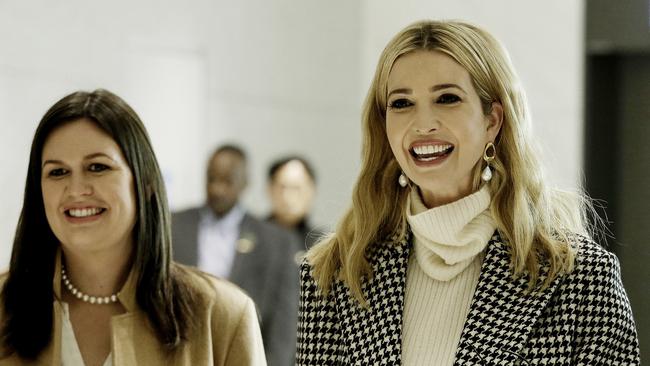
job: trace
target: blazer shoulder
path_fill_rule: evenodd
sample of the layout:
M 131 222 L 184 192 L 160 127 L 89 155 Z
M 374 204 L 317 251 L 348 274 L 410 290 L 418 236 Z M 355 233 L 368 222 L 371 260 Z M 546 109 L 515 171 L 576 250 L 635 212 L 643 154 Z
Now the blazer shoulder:
M 249 302 L 252 302 L 251 298 L 238 286 L 224 279 L 218 278 L 195 268 L 176 263 L 175 266 L 180 267 L 186 274 L 187 282 L 195 289 L 197 293 L 204 301 L 209 306 L 217 305 L 225 310 L 235 310 L 247 307 Z
M 172 212 L 171 217 L 172 215 L 172 220 L 177 219 L 187 219 L 197 217 L 199 217 L 199 212 L 200 214 L 201 207 L 192 207 L 181 210 Z
M 301 261 L 299 270 L 300 274 L 300 278 L 303 284 L 309 283 L 314 285 L 317 283 L 316 282 L 313 275 L 313 268 L 311 264 L 309 262 L 307 257 L 304 257 Z
M 267 234 L 275 236 L 289 236 L 291 232 L 278 226 L 277 225 L 257 218 L 248 213 L 246 213 L 242 221 L 242 229 L 249 230 L 258 233 L 263 234 Z
M 322 284 L 319 284 L 314 275 L 314 268 L 309 262 L 307 257 L 304 257 L 301 261 L 299 268 L 300 290 L 301 302 L 319 302 L 323 300 L 323 297 L 321 292 Z M 328 301 L 333 301 L 332 292 L 335 286 L 340 286 L 340 283 L 333 278 L 328 284 L 331 287 L 327 297 Z
M 287 253 L 293 250 L 293 248 L 299 245 L 299 241 L 298 236 L 288 230 L 274 224 L 258 219 L 247 213 L 242 221 L 241 228 L 241 235 L 253 234 L 266 250 L 275 252 L 280 251 Z M 293 260 L 292 256 L 290 259 Z
M 205 334 L 211 334 L 211 346 L 215 365 L 265 365 L 264 347 L 259 326 L 259 317 L 252 299 L 239 287 L 225 280 L 213 276 L 193 268 L 175 264 L 187 273 L 186 277 L 188 281 L 204 300 L 194 302 L 195 310 L 195 315 L 200 321 L 200 328 L 198 332 L 201 339 L 205 339 Z M 205 341 L 195 341 L 200 344 Z
M 567 277 L 556 296 L 556 307 L 563 317 L 568 313 L 576 314 L 575 353 L 574 361 L 578 364 L 612 364 L 639 365 L 639 343 L 631 307 L 621 279 L 620 264 L 616 256 L 589 238 L 581 236 L 574 244 L 576 251 L 576 262 L 573 270 Z M 566 308 L 571 301 L 574 305 L 569 313 Z
M 614 253 L 610 252 L 590 238 L 582 235 L 576 235 L 572 244 L 576 252 L 576 269 L 591 269 L 595 266 L 601 266 L 606 263 L 618 263 L 618 259 Z
M 299 268 L 299 277 L 300 283 L 301 301 L 314 302 L 323 302 L 332 304 L 337 301 L 336 299 L 336 293 L 348 294 L 349 289 L 344 281 L 340 277 L 341 268 L 336 269 L 326 284 L 329 288 L 329 290 L 326 296 L 322 293 L 322 288 L 326 285 L 319 282 L 314 272 L 314 266 L 309 262 L 309 258 L 305 256 L 301 260 Z

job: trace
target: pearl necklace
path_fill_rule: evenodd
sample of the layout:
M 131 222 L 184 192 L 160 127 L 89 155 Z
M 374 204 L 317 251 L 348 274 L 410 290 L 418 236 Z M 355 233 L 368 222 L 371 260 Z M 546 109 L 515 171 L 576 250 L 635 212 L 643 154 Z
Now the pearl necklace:
M 109 296 L 101 297 L 92 296 L 85 294 L 79 290 L 73 285 L 69 279 L 66 274 L 65 268 L 62 264 L 61 272 L 63 281 L 67 288 L 74 296 L 83 301 L 92 304 L 108 304 L 117 302 L 118 300 L 117 296 L 119 295 L 119 292 Z

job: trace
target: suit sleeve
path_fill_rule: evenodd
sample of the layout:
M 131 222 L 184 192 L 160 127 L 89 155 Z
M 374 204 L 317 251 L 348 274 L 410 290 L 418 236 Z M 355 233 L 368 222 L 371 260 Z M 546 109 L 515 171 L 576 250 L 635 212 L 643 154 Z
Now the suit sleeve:
M 320 295 L 317 285 L 311 274 L 311 267 L 304 261 L 301 268 L 300 292 L 296 365 L 300 366 L 315 365 L 331 365 L 340 363 L 342 357 L 340 323 L 337 318 L 332 292 L 326 298 Z
M 185 265 L 196 266 L 198 263 L 198 223 L 200 218 L 198 209 L 190 209 L 185 211 L 173 213 L 171 219 L 172 225 L 172 247 L 174 260 Z
M 293 260 L 294 236 L 287 232 L 277 235 L 278 240 L 274 244 L 274 278 L 267 283 L 271 283 L 271 302 L 262 315 L 262 329 L 265 346 L 267 350 L 267 358 L 269 366 L 284 366 L 292 364 L 296 343 L 296 319 L 298 311 L 298 296 L 299 288 L 298 267 Z
M 610 252 L 596 259 L 590 272 L 585 278 L 581 303 L 579 309 L 580 313 L 578 318 L 576 344 L 577 342 L 574 364 L 579 365 L 640 365 L 639 345 L 631 308 L 620 277 L 620 266 L 617 258 Z

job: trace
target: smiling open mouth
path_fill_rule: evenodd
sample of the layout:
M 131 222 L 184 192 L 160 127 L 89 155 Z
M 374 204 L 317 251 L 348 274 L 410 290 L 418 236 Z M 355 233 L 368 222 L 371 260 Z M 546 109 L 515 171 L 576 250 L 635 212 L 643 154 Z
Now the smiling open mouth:
M 435 160 L 447 156 L 454 150 L 454 146 L 449 144 L 441 145 L 435 144 L 437 145 L 421 145 L 412 147 L 409 151 L 412 156 L 418 161 L 427 162 Z
M 104 212 L 107 209 L 101 208 L 84 208 L 82 209 L 70 209 L 65 211 L 65 214 L 70 217 L 81 218 L 93 216 L 98 215 Z

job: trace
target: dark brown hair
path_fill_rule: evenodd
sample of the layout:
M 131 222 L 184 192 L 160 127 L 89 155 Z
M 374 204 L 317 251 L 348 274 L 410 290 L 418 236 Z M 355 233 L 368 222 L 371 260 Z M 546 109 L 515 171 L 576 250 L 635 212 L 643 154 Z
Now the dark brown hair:
M 36 359 L 51 341 L 53 322 L 53 276 L 56 252 L 60 244 L 51 229 L 46 218 L 41 189 L 41 165 L 43 145 L 51 132 L 69 122 L 83 118 L 92 121 L 114 139 L 122 151 L 132 172 L 136 197 L 137 210 L 133 236 L 135 245 L 133 263 L 133 270 L 137 273 L 136 300 L 139 306 L 146 314 L 161 343 L 169 350 L 173 350 L 188 337 L 193 325 L 190 305 L 194 298 L 194 292 L 184 279 L 185 271 L 171 262 L 171 240 L 170 217 L 164 185 L 156 158 L 150 140 L 143 124 L 133 109 L 117 96 L 108 91 L 100 89 L 92 92 L 75 92 L 61 99 L 47 111 L 36 130 L 31 149 L 22 209 L 16 231 L 8 276 L 2 291 L 2 305 L 5 320 L 0 335 L 2 344 L 7 351 L 16 352 L 21 358 Z

